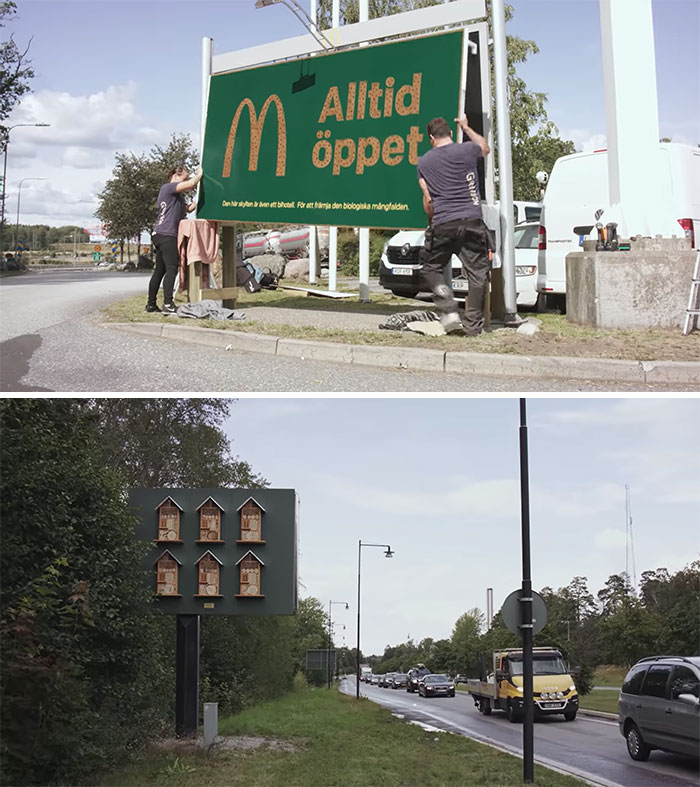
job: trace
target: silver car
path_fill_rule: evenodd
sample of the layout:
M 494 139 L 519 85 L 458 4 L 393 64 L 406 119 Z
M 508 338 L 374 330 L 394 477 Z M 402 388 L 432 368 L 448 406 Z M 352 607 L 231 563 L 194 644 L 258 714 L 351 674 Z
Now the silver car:
M 628 752 L 631 758 L 638 761 L 647 761 L 653 748 L 698 758 L 700 751 L 700 657 L 659 656 L 642 659 L 627 674 L 621 690 L 619 702 L 619 724 L 621 733 L 626 739 Z

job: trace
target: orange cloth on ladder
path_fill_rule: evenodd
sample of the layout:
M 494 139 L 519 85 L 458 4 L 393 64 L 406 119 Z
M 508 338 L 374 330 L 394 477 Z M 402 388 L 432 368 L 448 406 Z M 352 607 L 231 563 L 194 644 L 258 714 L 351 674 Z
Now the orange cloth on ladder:
M 209 287 L 209 265 L 214 262 L 218 254 L 219 242 L 219 222 L 200 219 L 184 219 L 179 223 L 177 243 L 179 255 L 180 291 L 186 289 L 187 273 L 187 265 L 197 261 L 202 262 L 202 284 L 203 288 Z

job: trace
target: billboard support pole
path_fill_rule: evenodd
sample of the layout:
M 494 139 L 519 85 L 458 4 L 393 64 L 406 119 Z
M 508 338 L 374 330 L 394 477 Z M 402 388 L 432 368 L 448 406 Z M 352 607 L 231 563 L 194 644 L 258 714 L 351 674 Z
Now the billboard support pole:
M 309 274 L 309 283 L 314 283 L 316 271 L 319 267 L 318 262 L 318 254 L 317 231 L 316 226 L 311 225 L 307 228 L 309 233 L 308 242 Z M 313 28 L 317 30 L 317 0 L 310 0 L 310 18 Z M 329 278 L 329 289 L 331 289 L 330 284 Z
M 237 286 L 236 262 L 237 232 L 237 224 L 233 222 L 222 227 L 222 286 L 224 289 Z M 222 302 L 224 308 L 235 309 L 235 299 L 224 299 Z
M 191 737 L 196 735 L 198 728 L 200 629 L 200 615 L 177 614 L 176 653 L 176 737 Z
M 369 227 L 360 227 L 359 232 L 359 302 L 364 303 L 369 302 L 369 266 L 370 262 L 369 257 L 370 245 L 369 247 L 370 235 Z M 369 11 L 368 0 L 359 0 L 359 23 L 366 22 L 369 20 Z
M 203 162 L 204 144 L 210 79 L 212 72 L 213 44 L 213 39 L 209 37 L 203 37 L 201 51 L 201 88 L 202 92 L 200 132 L 200 166 Z M 199 185 L 195 196 L 195 200 L 198 204 L 200 186 Z
M 331 226 L 329 229 L 329 258 L 328 262 L 329 280 L 328 287 L 329 291 L 335 291 L 336 287 L 337 267 L 337 252 L 338 230 L 337 226 Z M 340 0 L 332 0 L 332 11 L 331 28 L 336 31 L 340 26 Z M 315 270 L 313 281 L 310 275 L 310 283 L 315 281 Z
M 502 268 L 505 309 L 504 321 L 506 325 L 516 326 L 523 321 L 517 314 L 517 302 L 515 272 L 512 162 L 511 153 L 511 130 L 507 82 L 507 63 L 504 0 L 494 0 L 492 7 L 494 65 L 498 150 L 499 202 L 500 224 L 502 232 Z

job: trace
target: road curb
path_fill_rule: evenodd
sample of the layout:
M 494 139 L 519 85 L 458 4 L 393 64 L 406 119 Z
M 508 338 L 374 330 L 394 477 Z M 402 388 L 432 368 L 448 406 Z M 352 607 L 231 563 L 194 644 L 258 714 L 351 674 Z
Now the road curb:
M 114 323 L 102 325 L 127 332 L 230 350 L 262 353 L 287 357 L 420 371 L 534 378 L 574 379 L 639 384 L 669 384 L 700 385 L 700 362 L 652 361 L 630 361 L 626 360 L 448 351 L 396 346 L 359 345 L 284 338 L 270 335 L 165 323 Z
M 582 715 L 609 720 L 617 721 L 617 714 L 610 713 L 579 708 L 578 714 Z

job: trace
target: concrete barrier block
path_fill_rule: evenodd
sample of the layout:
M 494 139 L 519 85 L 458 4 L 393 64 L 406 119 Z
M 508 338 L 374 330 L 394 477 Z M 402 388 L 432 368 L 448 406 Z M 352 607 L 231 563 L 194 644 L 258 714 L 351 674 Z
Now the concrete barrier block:
M 441 350 L 436 350 L 417 348 L 412 348 L 352 345 L 352 363 L 356 364 L 427 371 L 444 371 L 444 364 L 445 352 Z
M 567 319 L 578 324 L 584 324 L 603 329 L 642 329 L 650 327 L 679 327 L 684 320 L 696 253 L 688 247 L 690 242 L 660 239 L 657 243 L 661 248 L 622 252 L 574 252 L 566 256 L 566 281 Z
M 348 363 L 352 361 L 351 346 L 337 343 L 325 343 L 306 340 L 286 339 L 282 338 L 278 340 L 277 355 L 298 358 L 306 360 L 313 360 Z

